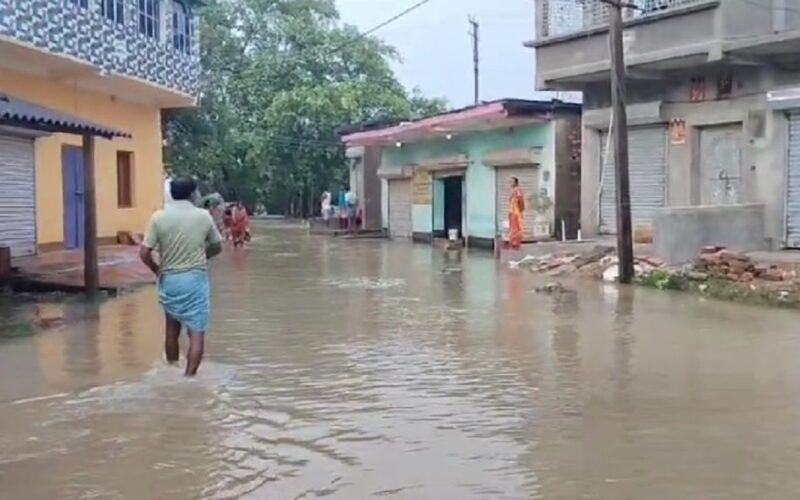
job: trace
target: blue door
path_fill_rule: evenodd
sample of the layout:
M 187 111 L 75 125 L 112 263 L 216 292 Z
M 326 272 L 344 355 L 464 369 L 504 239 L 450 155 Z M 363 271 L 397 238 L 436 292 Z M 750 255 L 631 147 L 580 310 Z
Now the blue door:
M 73 146 L 62 146 L 62 178 L 64 211 L 63 209 L 64 244 L 66 248 L 71 249 L 82 247 L 84 242 L 84 179 L 83 156 L 82 148 Z

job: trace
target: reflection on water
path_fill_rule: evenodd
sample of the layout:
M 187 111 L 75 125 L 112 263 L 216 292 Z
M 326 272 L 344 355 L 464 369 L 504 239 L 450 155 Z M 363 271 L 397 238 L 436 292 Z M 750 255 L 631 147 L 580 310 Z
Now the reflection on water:
M 163 323 L 152 288 L 98 305 L 52 301 L 4 310 L 0 347 L 0 498 L 118 499 L 354 498 L 555 499 L 793 498 L 800 487 L 794 468 L 800 456 L 800 335 L 796 332 L 797 312 L 755 309 L 644 290 L 573 284 L 577 292 L 550 296 L 529 293 L 536 284 L 523 272 L 500 269 L 489 256 L 440 252 L 427 247 L 371 241 L 349 242 L 310 237 L 296 231 L 272 228 L 259 235 L 247 251 L 226 254 L 212 267 L 214 313 L 208 360 L 195 381 L 161 361 Z M 11 335 L 11 327 L 25 323 L 36 335 Z

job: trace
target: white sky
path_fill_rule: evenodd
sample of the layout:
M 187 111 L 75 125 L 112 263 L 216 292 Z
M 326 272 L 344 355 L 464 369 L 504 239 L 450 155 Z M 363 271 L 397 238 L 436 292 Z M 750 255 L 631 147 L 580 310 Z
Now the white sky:
M 472 42 L 469 36 L 468 15 L 474 16 L 481 24 L 481 100 L 504 98 L 529 98 L 546 97 L 534 91 L 534 50 L 523 47 L 523 42 L 534 38 L 534 0 L 432 0 L 427 4 L 376 32 L 376 36 L 396 47 L 404 61 L 394 67 L 401 82 L 409 88 L 418 87 L 429 97 L 445 97 L 451 106 L 456 107 L 473 104 Z M 369 29 L 416 3 L 418 0 L 336 0 L 343 21 L 355 25 L 362 31 Z

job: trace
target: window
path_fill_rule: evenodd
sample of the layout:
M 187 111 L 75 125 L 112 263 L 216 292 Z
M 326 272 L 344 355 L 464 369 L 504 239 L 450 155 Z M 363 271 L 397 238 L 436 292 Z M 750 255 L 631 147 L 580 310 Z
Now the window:
M 133 164 L 133 153 L 125 151 L 117 151 L 117 199 L 119 208 L 129 208 L 133 207 L 133 183 L 134 179 Z
M 157 39 L 160 37 L 160 0 L 138 0 L 139 32 L 149 37 Z
M 88 8 L 88 0 L 70 0 L 68 1 L 74 5 L 84 8 Z
M 100 0 L 101 12 L 104 17 L 119 24 L 124 24 L 124 0 Z
M 191 54 L 191 20 L 188 9 L 182 2 L 173 1 L 173 17 L 172 21 L 173 35 L 173 49 L 187 54 Z

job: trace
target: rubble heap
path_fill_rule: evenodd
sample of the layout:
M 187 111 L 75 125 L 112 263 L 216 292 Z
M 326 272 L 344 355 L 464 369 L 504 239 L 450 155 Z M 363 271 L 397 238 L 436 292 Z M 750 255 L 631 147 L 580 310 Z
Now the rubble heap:
M 723 247 L 712 246 L 704 248 L 694 264 L 693 269 L 695 273 L 703 273 L 710 277 L 729 280 L 740 283 L 749 283 L 755 280 L 761 280 L 775 282 L 781 282 L 791 278 L 788 272 L 775 265 L 769 266 L 753 262 L 751 258 L 743 254 L 730 251 Z
M 617 273 L 618 261 L 613 247 L 598 245 L 588 251 L 580 253 L 565 252 L 538 256 L 529 255 L 519 261 L 508 262 L 511 268 L 524 268 L 533 272 L 545 274 L 549 276 L 555 276 L 578 273 L 585 276 L 608 281 L 617 281 Z M 637 275 L 650 272 L 664 266 L 664 262 L 654 257 L 643 256 L 635 258 L 635 267 Z

